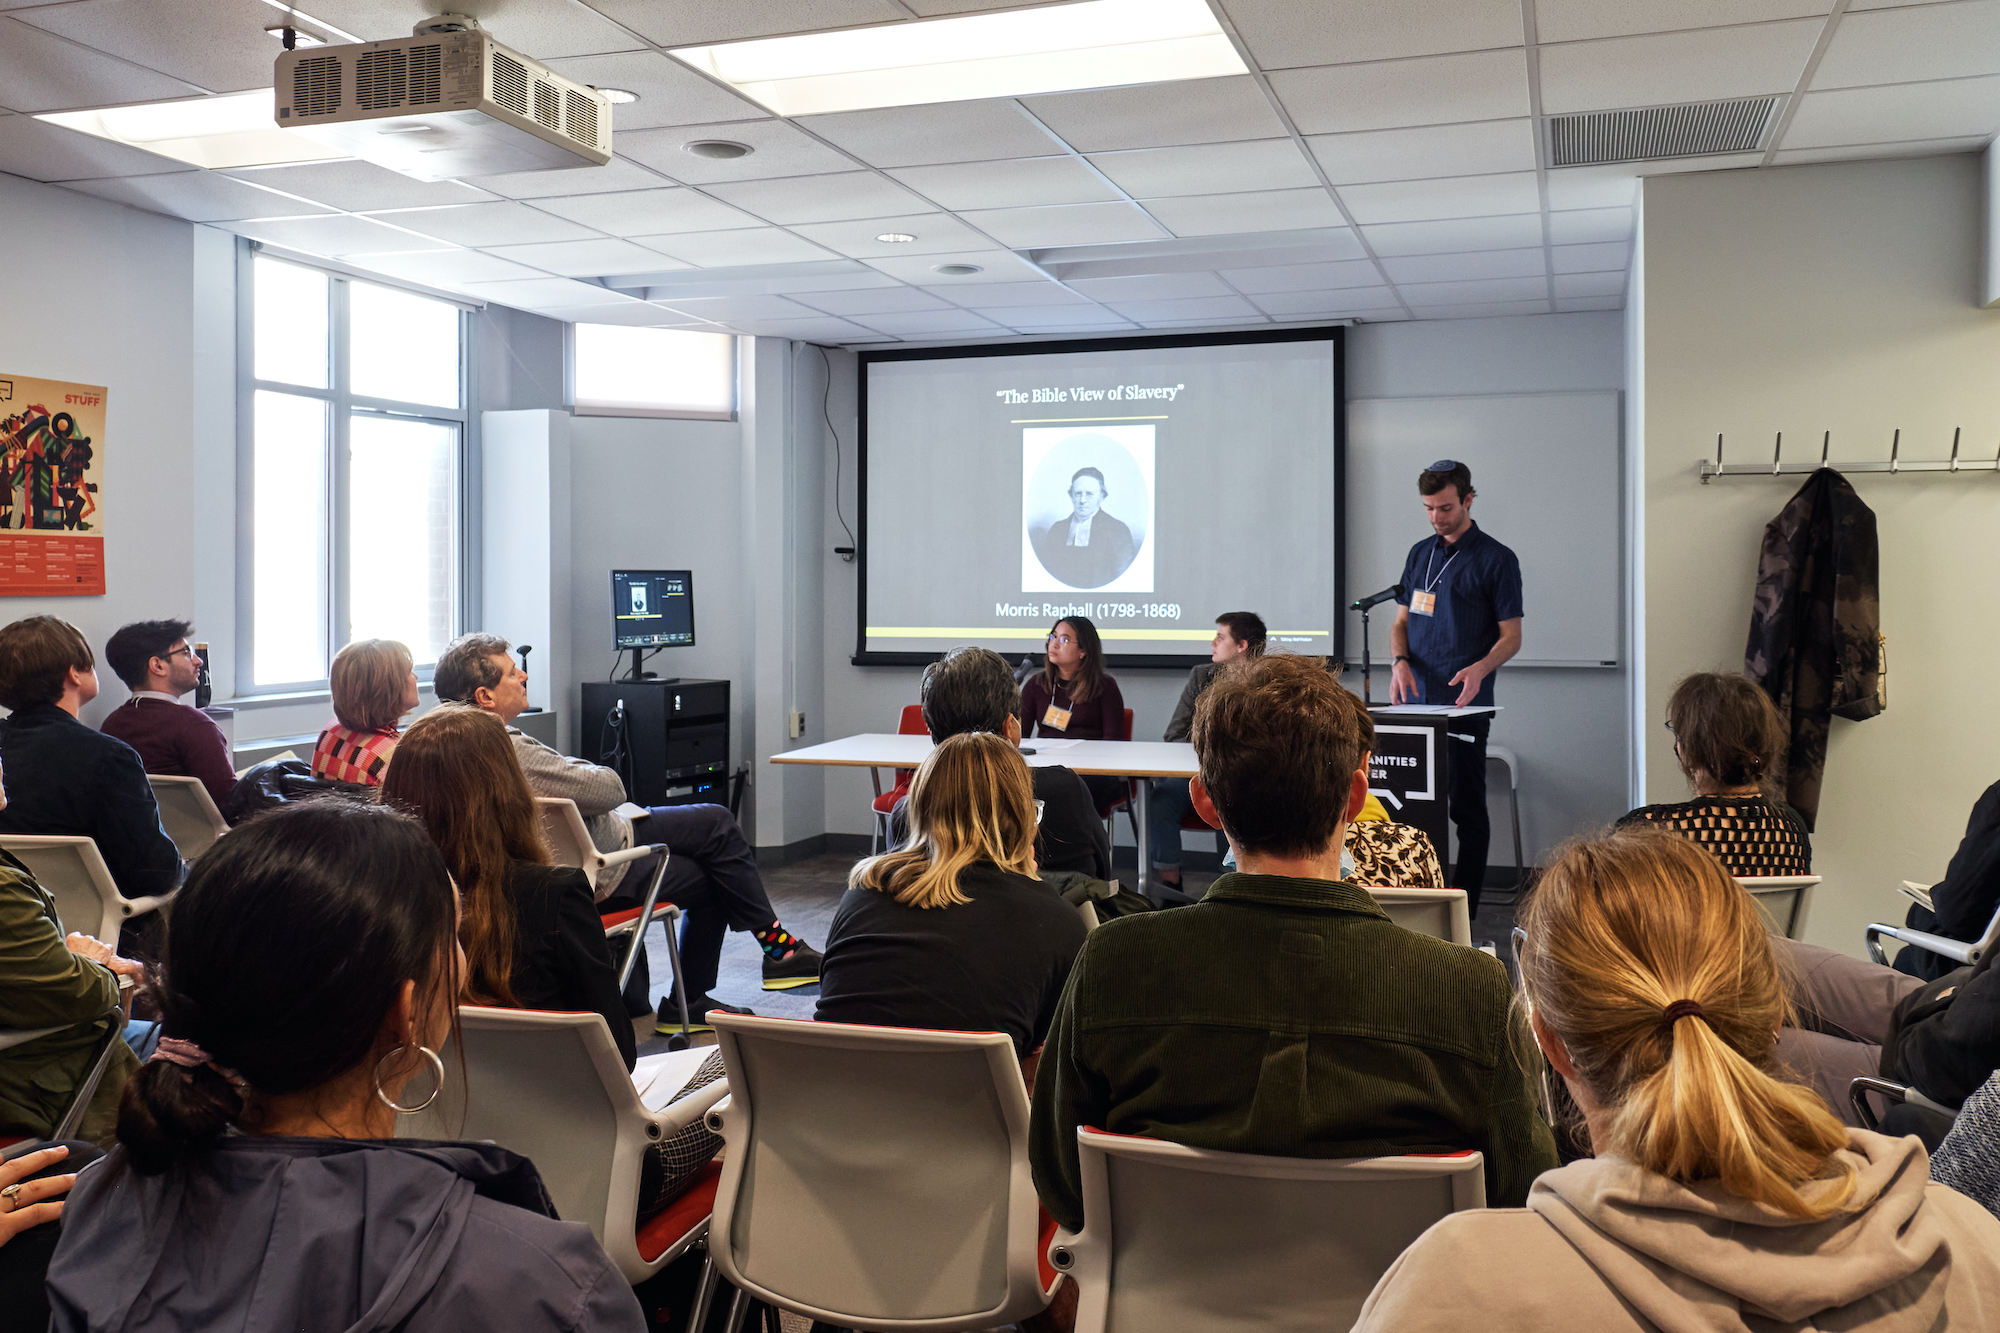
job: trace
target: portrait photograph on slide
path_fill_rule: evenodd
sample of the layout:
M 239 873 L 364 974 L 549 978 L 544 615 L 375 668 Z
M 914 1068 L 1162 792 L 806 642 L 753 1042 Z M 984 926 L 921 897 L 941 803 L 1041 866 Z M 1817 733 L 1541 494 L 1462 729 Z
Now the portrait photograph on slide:
M 1154 428 L 1151 424 L 1077 428 L 1025 428 L 1022 432 L 1022 592 L 1080 589 L 1120 592 L 1152 592 L 1154 584 Z

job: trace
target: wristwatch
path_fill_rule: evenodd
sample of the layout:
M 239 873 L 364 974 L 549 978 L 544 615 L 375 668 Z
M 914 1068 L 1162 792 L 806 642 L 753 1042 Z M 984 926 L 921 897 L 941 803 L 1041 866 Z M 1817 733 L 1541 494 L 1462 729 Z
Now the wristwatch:
M 1413 659 L 1407 655 L 1396 655 L 1392 661 L 1392 665 L 1396 662 L 1412 662 Z

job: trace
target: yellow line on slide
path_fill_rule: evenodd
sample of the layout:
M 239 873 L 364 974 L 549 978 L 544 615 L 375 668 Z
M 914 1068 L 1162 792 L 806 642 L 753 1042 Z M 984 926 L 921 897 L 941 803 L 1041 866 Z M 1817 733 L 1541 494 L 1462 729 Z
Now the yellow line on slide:
M 1167 414 L 1141 416 L 1115 416 L 1068 418 L 1014 419 L 1009 424 L 1065 423 L 1076 422 L 1158 420 L 1169 419 Z
M 1038 628 L 1002 627 L 954 628 L 950 627 L 871 627 L 865 632 L 868 638 L 939 638 L 959 640 L 983 637 L 1000 637 L 1033 640 L 1045 640 L 1047 631 Z M 1139 640 L 1207 641 L 1213 638 L 1213 630 L 1135 629 L 1104 629 L 1098 630 L 1102 639 Z M 1271 630 L 1270 634 L 1282 636 L 1298 636 L 1329 637 L 1326 631 L 1288 630 Z

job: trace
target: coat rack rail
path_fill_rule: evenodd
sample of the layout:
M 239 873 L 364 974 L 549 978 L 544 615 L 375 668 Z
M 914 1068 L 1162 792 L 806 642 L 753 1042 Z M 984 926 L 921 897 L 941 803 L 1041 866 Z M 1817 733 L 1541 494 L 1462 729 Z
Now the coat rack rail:
M 1969 459 L 1960 457 L 1962 428 L 1955 428 L 1949 459 L 1900 459 L 1900 428 L 1893 432 L 1888 459 L 1884 460 L 1842 460 L 1836 465 L 1842 473 L 1943 472 L 1977 474 L 2000 473 L 2000 451 L 1991 459 Z M 1718 434 L 1714 460 L 1700 459 L 1698 470 L 1703 485 L 1718 476 L 1772 476 L 1808 474 L 1829 465 L 1830 435 L 1829 430 L 1823 434 L 1821 454 L 1817 462 L 1785 462 L 1782 457 L 1783 432 L 1776 433 L 1772 458 L 1769 463 L 1724 463 L 1724 435 Z

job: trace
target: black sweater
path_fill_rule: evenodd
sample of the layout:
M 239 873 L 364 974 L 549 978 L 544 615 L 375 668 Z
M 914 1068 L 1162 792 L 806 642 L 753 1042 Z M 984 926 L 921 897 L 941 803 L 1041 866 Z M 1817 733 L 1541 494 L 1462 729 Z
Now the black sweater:
M 616 969 L 588 881 L 580 869 L 517 862 L 512 863 L 510 881 L 517 922 L 516 954 L 510 980 L 517 1000 L 523 1008 L 567 1012 L 595 1012 L 603 1016 L 628 1070 L 636 1064 L 636 1045 L 632 1021 L 627 1012 L 616 980 Z

